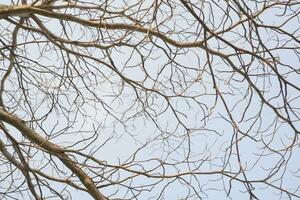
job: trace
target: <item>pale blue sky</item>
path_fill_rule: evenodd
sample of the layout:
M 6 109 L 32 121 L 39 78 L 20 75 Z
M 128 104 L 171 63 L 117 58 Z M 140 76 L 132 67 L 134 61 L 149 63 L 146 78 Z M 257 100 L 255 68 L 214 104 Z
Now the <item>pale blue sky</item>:
M 237 157 L 233 154 L 229 160 L 229 149 L 233 134 L 232 126 L 228 122 L 229 118 L 220 97 L 216 105 L 212 82 L 206 62 L 205 52 L 199 48 L 187 49 L 177 49 L 171 46 L 169 50 L 161 40 L 156 40 L 156 44 L 160 45 L 172 56 L 171 51 L 179 50 L 172 64 L 162 49 L 155 47 L 151 50 L 151 59 L 146 60 L 145 67 L 149 75 L 144 83 L 144 87 L 154 87 L 163 94 L 174 96 L 175 92 L 170 89 L 172 85 L 176 92 L 190 98 L 176 97 L 170 98 L 170 102 L 176 109 L 182 126 L 178 121 L 163 97 L 156 93 L 146 93 L 138 89 L 142 101 L 146 102 L 146 97 L 149 105 L 144 111 L 140 109 L 141 103 L 136 102 L 135 92 L 127 83 L 117 99 L 112 95 L 118 93 L 121 85 L 120 78 L 102 65 L 93 61 L 94 66 L 81 66 L 73 55 L 71 59 L 82 75 L 90 84 L 89 89 L 95 92 L 106 104 L 110 106 L 109 110 L 117 117 L 125 120 L 121 123 L 107 114 L 100 102 L 80 104 L 80 99 L 73 105 L 76 94 L 72 88 L 63 90 L 60 103 L 70 109 L 78 106 L 83 113 L 78 113 L 76 123 L 68 130 L 68 134 L 55 137 L 50 141 L 66 146 L 71 145 L 81 138 L 87 138 L 93 134 L 91 127 L 100 128 L 97 132 L 99 136 L 94 145 L 88 146 L 85 153 L 103 145 L 94 156 L 113 165 L 124 162 L 142 145 L 149 143 L 135 158 L 145 168 L 149 168 L 159 165 L 157 161 L 145 161 L 152 159 L 160 159 L 170 163 L 178 162 L 177 169 L 171 166 L 166 165 L 164 171 L 168 174 L 187 172 L 198 169 L 194 172 L 209 172 L 219 170 L 224 166 L 227 171 L 237 172 L 239 168 Z M 271 180 L 298 195 L 300 165 L 297 160 L 300 155 L 298 141 L 292 151 L 281 155 L 269 149 L 262 149 L 263 142 L 268 143 L 270 147 L 279 152 L 291 143 L 294 132 L 289 126 L 277 119 L 273 111 L 265 105 L 261 108 L 261 101 L 255 92 L 252 98 L 252 103 L 247 107 L 250 96 L 247 92 L 248 85 L 240 75 L 229 73 L 230 67 L 221 59 L 215 56 L 212 61 L 219 89 L 224 92 L 224 96 L 233 117 L 241 129 L 246 132 L 254 122 L 254 116 L 262 109 L 258 122 L 249 130 L 249 135 L 253 137 L 258 141 L 245 137 L 239 142 L 241 161 L 249 180 L 257 180 L 265 178 L 278 161 L 282 161 L 283 165 Z M 229 190 L 229 179 L 218 175 L 185 175 L 184 179 L 199 190 L 202 199 L 249 199 L 249 194 L 244 192 L 246 188 L 240 183 L 233 180 L 230 196 L 226 196 L 225 190 Z M 139 64 L 140 54 L 130 48 L 118 47 L 109 52 L 117 69 L 129 78 L 138 81 L 144 80 L 145 73 Z M 152 191 L 143 193 L 136 199 L 152 199 L 162 188 L 170 183 L 161 199 L 184 199 L 189 192 L 194 193 L 185 181 L 169 179 L 156 184 Z M 295 85 L 300 85 L 299 72 L 299 52 L 294 52 L 288 48 L 283 50 L 274 50 L 272 53 L 279 58 L 278 71 L 283 74 L 289 70 L 284 64 L 290 64 L 297 71 L 288 73 L 287 79 Z M 50 51 L 45 53 L 44 58 L 35 53 L 39 51 L 35 45 L 27 45 L 28 57 L 55 69 L 55 65 L 61 66 L 61 57 Z M 251 79 L 259 89 L 265 88 L 265 97 L 270 98 L 278 93 L 279 84 L 276 77 L 250 76 Z M 53 113 L 43 124 L 46 131 L 58 132 L 66 124 L 66 118 L 72 118 L 76 115 L 64 116 Z M 262 30 L 260 35 L 270 49 L 277 44 L 275 40 L 276 36 L 280 37 L 282 43 L 288 41 L 288 45 L 299 49 L 299 43 L 289 41 L 287 37 L 273 31 L 266 32 Z M 280 196 L 276 190 L 266 187 L 262 184 L 255 184 L 253 190 L 259 199 L 288 199 L 286 195 Z M 175 11 L 184 13 L 182 17 L 177 16 L 165 24 L 177 23 L 177 29 L 189 30 L 191 32 L 199 31 L 198 24 L 187 25 L 183 19 L 194 18 L 179 8 Z M 251 46 L 244 44 L 247 38 L 239 37 L 237 33 L 243 34 L 244 28 L 238 27 L 235 34 L 229 32 L 221 36 L 242 48 L 250 50 Z M 285 18 L 277 16 L 283 12 L 276 9 L 271 9 L 261 16 L 262 24 L 277 25 Z M 288 99 L 296 98 L 291 103 L 299 119 L 299 91 L 288 87 Z M 251 70 L 248 74 L 260 74 L 270 71 L 269 67 L 263 65 L 256 60 L 251 65 Z M 46 100 L 42 101 L 43 95 L 34 95 L 37 89 L 30 87 L 33 101 L 42 102 L 37 115 L 47 111 Z M 47 75 L 38 78 L 47 86 L 51 86 L 49 92 L 55 92 L 59 81 Z M 295 35 L 299 36 L 299 22 L 296 17 L 290 22 L 281 27 L 289 33 L 297 31 Z M 220 8 L 213 4 L 214 11 L 209 10 L 206 5 L 202 10 L 206 18 L 214 12 L 216 25 L 220 21 Z M 116 197 L 121 198 L 125 191 L 123 187 L 112 186 L 101 190 L 106 196 L 118 190 Z M 138 185 L 155 182 L 156 180 L 141 176 L 133 180 L 132 184 Z M 93 31 L 83 35 L 77 27 L 73 33 L 73 39 L 83 36 L 82 40 L 93 37 Z M 81 199 L 92 199 L 87 195 L 69 188 L 74 200 Z M 59 21 L 48 21 L 47 28 L 55 33 L 60 32 L 57 25 Z M 208 46 L 215 50 L 224 44 L 218 43 L 216 39 L 211 39 Z M 91 54 L 108 62 L 102 50 L 96 50 Z M 279 98 L 275 98 L 269 102 L 276 106 L 280 106 L 283 101 Z M 152 120 L 144 114 L 145 110 L 151 115 L 161 130 L 158 130 Z M 300 123 L 296 117 L 291 115 L 294 120 L 294 125 L 299 131 Z M 147 56 L 150 44 L 140 51 Z M 82 94 L 87 99 L 95 98 L 89 92 Z M 232 50 L 227 47 L 219 51 L 230 54 Z M 83 86 L 83 82 L 75 78 L 76 86 Z M 195 165 L 184 162 L 189 154 L 189 161 L 195 161 Z M 244 119 L 240 119 L 244 109 L 248 109 Z M 102 72 L 112 83 L 100 77 Z M 120 176 L 125 177 L 131 175 L 122 171 Z M 249 62 L 251 58 L 243 56 L 244 62 Z M 183 39 L 181 35 L 174 35 L 174 39 Z M 189 199 L 200 199 L 195 195 L 191 195 Z M 253 1 L 248 1 L 249 6 L 253 9 Z M 238 58 L 231 59 L 238 66 Z M 155 172 L 162 173 L 163 168 L 158 168 Z M 224 1 L 220 1 L 218 6 L 225 6 Z M 76 147 L 81 148 L 85 143 L 79 143 Z M 0 20 L 2 28 L 7 24 Z M 136 38 L 143 38 L 142 34 L 137 34 Z M 233 15 L 233 20 L 238 20 L 238 16 Z M 183 126 L 192 130 L 188 133 Z M 138 165 L 132 169 L 141 170 Z M 78 129 L 87 132 L 77 133 Z M 283 174 L 282 183 L 278 181 Z M 194 34 L 189 40 L 196 39 Z M 237 178 L 244 178 L 240 173 Z M 94 69 L 93 74 L 87 70 Z M 183 79 L 183 73 L 186 79 L 184 83 Z M 41 158 L 41 153 L 35 158 Z M 104 142 L 111 137 L 114 139 Z M 59 69 L 56 73 L 63 73 Z M 17 111 L 18 116 L 23 113 Z M 38 160 L 32 164 L 39 164 Z M 28 195 L 22 199 L 29 199 Z M 57 183 L 58 188 L 63 187 Z M 252 42 L 257 45 L 257 40 Z M 159 84 L 156 79 L 164 84 Z M 267 130 L 263 133 L 258 131 Z M 247 35 L 249 31 L 246 26 Z M 7 0 L 3 3 L 11 2 Z M 204 36 L 199 36 L 199 40 Z M 229 20 L 226 25 L 230 24 Z

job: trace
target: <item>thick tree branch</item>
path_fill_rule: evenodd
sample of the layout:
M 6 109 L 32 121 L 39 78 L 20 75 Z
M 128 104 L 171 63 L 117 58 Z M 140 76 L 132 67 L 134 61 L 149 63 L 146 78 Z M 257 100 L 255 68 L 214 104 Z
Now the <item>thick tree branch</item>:
M 104 200 L 108 199 L 105 196 L 101 194 L 92 180 L 83 170 L 78 167 L 76 163 L 66 154 L 65 154 L 63 149 L 57 145 L 54 144 L 44 138 L 39 134 L 26 125 L 23 120 L 22 120 L 16 116 L 4 111 L 4 110 L 0 109 L 0 120 L 9 124 L 19 130 L 22 134 L 22 135 L 35 144 L 56 156 L 75 174 L 76 174 L 82 183 L 87 189 L 89 193 L 94 199 L 99 200 Z

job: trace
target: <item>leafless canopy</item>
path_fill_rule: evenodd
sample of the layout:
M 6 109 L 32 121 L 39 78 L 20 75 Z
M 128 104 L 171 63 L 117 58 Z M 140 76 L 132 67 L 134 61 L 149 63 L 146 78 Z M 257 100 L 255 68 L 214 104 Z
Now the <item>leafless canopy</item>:
M 129 0 L 75 0 L 71 1 L 7 0 L 0 5 L 0 107 L 0 199 L 227 199 L 300 199 L 299 131 L 300 126 L 300 0 L 145 0 L 141 1 Z

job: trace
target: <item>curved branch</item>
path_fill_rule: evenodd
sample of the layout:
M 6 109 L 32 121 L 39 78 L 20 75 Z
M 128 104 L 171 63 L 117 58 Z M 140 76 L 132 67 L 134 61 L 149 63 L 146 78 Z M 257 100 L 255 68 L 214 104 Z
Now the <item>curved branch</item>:
M 69 168 L 73 173 L 77 175 L 81 182 L 87 189 L 89 193 L 94 199 L 99 200 L 105 200 L 107 199 L 104 195 L 100 193 L 92 179 L 81 169 L 76 164 L 64 151 L 62 148 L 57 145 L 52 143 L 33 130 L 25 124 L 23 120 L 22 120 L 16 116 L 4 111 L 4 110 L 0 109 L 0 120 L 9 124 L 19 130 L 22 134 L 25 137 L 40 147 L 52 153 L 52 154 L 57 156 L 65 166 Z

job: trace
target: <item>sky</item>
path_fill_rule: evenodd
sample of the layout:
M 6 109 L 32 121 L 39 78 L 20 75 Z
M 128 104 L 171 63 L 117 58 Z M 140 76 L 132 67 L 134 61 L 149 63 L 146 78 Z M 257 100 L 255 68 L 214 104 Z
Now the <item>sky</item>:
M 220 175 L 199 175 L 199 173 L 216 171 L 222 169 L 236 173 L 242 165 L 249 180 L 260 180 L 274 173 L 270 181 L 299 195 L 299 165 L 297 161 L 299 154 L 299 143 L 297 139 L 292 151 L 285 151 L 286 147 L 291 144 L 295 134 L 291 127 L 278 118 L 270 107 L 262 103 L 261 99 L 240 74 L 234 73 L 227 62 L 216 55 L 210 57 L 217 85 L 224 98 L 216 98 L 205 51 L 200 48 L 175 48 L 154 37 L 148 38 L 143 34 L 118 32 L 102 32 L 105 44 L 111 42 L 105 37 L 118 38 L 123 37 L 133 44 L 140 43 L 137 50 L 131 47 L 117 46 L 107 51 L 100 49 L 77 49 L 78 51 L 95 57 L 99 60 L 84 59 L 54 50 L 53 44 L 35 44 L 36 40 L 42 42 L 46 37 L 40 37 L 36 34 L 29 35 L 25 30 L 18 40 L 35 41 L 19 47 L 26 52 L 25 57 L 38 62 L 38 66 L 33 62 L 25 63 L 23 78 L 27 81 L 28 95 L 36 117 L 44 117 L 50 109 L 51 95 L 57 96 L 57 107 L 41 121 L 42 128 L 35 126 L 36 130 L 44 135 L 50 134 L 51 141 L 67 148 L 79 149 L 85 147 L 82 152 L 91 152 L 98 148 L 95 157 L 112 165 L 129 162 L 134 157 L 135 162 L 131 162 L 131 169 L 140 170 L 153 169 L 153 174 L 195 172 L 195 176 L 187 175 L 177 179 L 166 179 L 161 181 L 140 176 L 123 183 L 139 186 L 153 183 L 154 187 L 144 187 L 151 191 L 141 193 L 136 199 L 153 199 L 165 187 L 164 193 L 157 199 L 183 199 L 190 194 L 189 199 L 249 199 L 248 195 L 243 184 Z M 278 60 L 278 72 L 295 86 L 300 85 L 298 52 L 292 48 L 299 48 L 299 43 L 286 36 L 271 29 L 265 30 L 261 27 L 259 35 Z M 250 79 L 272 105 L 279 107 L 284 103 L 279 90 L 280 84 L 270 66 L 242 53 L 241 57 L 231 56 L 231 60 L 235 65 L 247 68 Z M 194 34 L 202 31 L 198 23 L 188 24 L 186 20 L 193 19 L 183 8 L 176 7 L 171 19 L 168 4 L 162 4 L 157 18 L 161 21 L 165 20 L 160 32 L 169 32 L 171 39 L 190 41 L 203 39 L 203 34 Z M 199 4 L 199 9 L 194 8 L 199 15 L 214 22 L 217 32 L 238 20 L 239 16 L 231 10 L 231 18 L 222 18 L 222 8 L 226 7 L 225 1 L 217 1 L 210 6 L 206 3 Z M 7 84 L 8 91 L 5 96 L 9 105 L 16 105 L 15 114 L 25 119 L 30 119 L 25 99 L 16 82 L 20 81 L 15 70 Z M 251 43 L 261 51 L 263 45 L 259 44 L 253 30 L 245 23 L 243 27 L 238 25 L 233 32 L 223 33 L 221 37 L 246 50 L 252 50 L 249 41 L 252 32 Z M 293 14 L 293 10 L 271 9 L 262 14 L 260 18 L 263 25 L 279 25 Z M 97 38 L 97 29 L 89 30 L 72 24 L 66 28 L 73 40 L 85 41 Z M 295 113 L 289 112 L 294 125 L 299 131 L 299 91 L 288 85 L 287 96 Z M 252 189 L 259 199 L 288 199 L 287 194 L 282 196 L 275 190 L 257 182 Z M 114 67 L 124 76 L 139 83 L 145 88 L 155 89 L 160 92 L 146 91 L 139 86 L 126 83 L 115 73 L 104 64 L 112 62 L 107 55 L 113 60 Z M 209 48 L 228 54 L 235 53 L 232 49 L 216 38 L 211 38 L 208 43 Z M 299 37 L 298 18 L 294 17 L 287 23 L 281 25 L 282 29 Z M 120 198 L 128 192 L 125 187 L 111 186 L 100 190 L 106 195 L 117 193 L 116 197 Z M 45 20 L 44 24 L 55 34 L 61 34 L 59 20 Z M 240 158 L 236 157 L 235 132 L 230 117 L 234 120 L 242 132 L 247 134 L 238 133 Z M 30 163 L 34 167 L 42 166 L 46 159 L 42 160 L 43 153 L 37 152 Z M 85 193 L 68 188 L 73 195 L 73 199 L 91 199 Z M 111 180 L 128 177 L 133 174 L 120 170 L 119 174 L 111 175 Z M 111 0 L 109 6 L 123 7 L 124 2 Z M 59 176 L 54 167 L 49 167 L 44 171 Z M 254 1 L 247 1 L 248 8 L 256 11 Z M 1 33 L 8 24 L 1 20 Z M 198 197 L 189 184 L 200 190 Z M 289 48 L 274 49 L 279 45 L 284 45 Z M 278 109 L 282 116 L 286 115 L 284 109 Z M 230 116 L 226 110 L 223 101 L 227 103 Z M 294 12 L 299 12 L 299 6 L 294 6 Z M 159 160 L 171 164 L 162 166 Z M 172 34 L 176 31 L 181 31 L 186 34 Z M 108 177 L 109 168 L 103 170 Z M 145 7 L 153 2 L 145 1 Z M 19 133 L 15 138 L 23 140 Z M 231 183 L 231 189 L 228 197 L 225 191 L 229 191 Z M 148 15 L 142 12 L 135 16 Z M 87 139 L 80 143 L 75 143 L 81 139 Z M 175 2 L 170 1 L 172 6 L 176 6 Z M 236 176 L 243 179 L 243 174 Z M 117 18 L 114 22 L 123 21 Z M 30 199 L 27 195 L 21 198 Z M 264 144 L 268 144 L 268 148 L 264 148 Z M 94 180 L 102 180 L 100 176 Z M 3 166 L 0 170 L 7 171 Z M 213 27 L 208 22 L 207 27 Z M 57 188 L 63 187 L 57 183 Z M 88 142 L 94 140 L 93 145 Z M 128 4 L 135 3 L 129 0 Z M 73 78 L 60 78 L 69 76 Z

